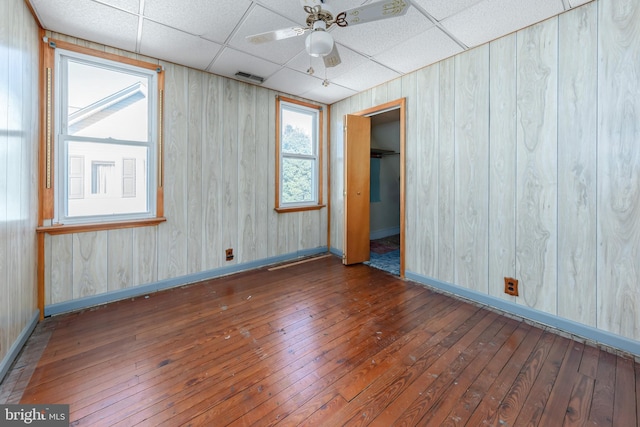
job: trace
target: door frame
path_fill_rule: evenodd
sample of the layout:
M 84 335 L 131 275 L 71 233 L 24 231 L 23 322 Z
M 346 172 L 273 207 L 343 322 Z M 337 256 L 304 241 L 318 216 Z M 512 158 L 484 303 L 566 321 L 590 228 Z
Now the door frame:
M 400 109 L 400 277 L 405 278 L 405 203 L 406 199 L 405 195 L 406 185 L 405 149 L 406 141 L 406 98 L 401 98 L 396 100 L 392 101 L 376 106 L 360 111 L 348 114 L 359 116 L 373 116 L 391 110 Z M 345 173 L 345 179 L 349 176 Z

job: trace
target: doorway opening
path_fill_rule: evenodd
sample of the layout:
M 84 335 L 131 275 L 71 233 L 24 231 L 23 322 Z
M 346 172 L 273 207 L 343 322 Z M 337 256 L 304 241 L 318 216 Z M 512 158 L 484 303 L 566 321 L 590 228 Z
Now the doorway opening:
M 382 112 L 371 114 L 370 158 L 370 259 L 365 264 L 400 276 L 400 183 L 401 179 L 400 164 L 400 109 L 396 108 Z
M 401 99 L 363 111 L 345 116 L 345 239 L 343 262 L 347 265 L 362 262 L 404 277 L 404 194 L 405 186 L 404 179 L 405 161 L 404 157 L 405 135 L 405 99 Z

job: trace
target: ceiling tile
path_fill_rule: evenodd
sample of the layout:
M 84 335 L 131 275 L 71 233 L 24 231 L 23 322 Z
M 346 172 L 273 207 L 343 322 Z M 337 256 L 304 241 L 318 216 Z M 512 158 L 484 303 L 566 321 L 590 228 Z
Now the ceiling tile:
M 367 58 L 353 51 L 342 45 L 336 44 L 341 60 L 340 64 L 334 67 L 326 68 L 326 74 L 328 78 L 334 78 L 366 62 Z M 307 54 L 306 50 L 303 50 L 287 64 L 287 67 L 302 72 L 306 72 L 310 65 L 315 69 L 316 75 L 324 78 L 325 74 L 325 66 L 322 58 L 314 58 Z
M 415 4 L 421 7 L 428 13 L 437 20 L 440 21 L 480 2 L 484 0 L 414 0 Z
M 240 71 L 267 78 L 279 70 L 281 66 L 254 56 L 229 48 L 225 48 L 217 57 L 214 63 L 209 67 L 208 71 L 221 75 L 234 78 L 235 74 Z
M 268 87 L 275 90 L 294 95 L 299 96 L 308 91 L 310 86 L 311 87 L 322 84 L 322 80 L 287 68 L 283 68 L 266 80 L 264 86 Z
M 55 2 L 48 0 L 32 0 L 32 4 L 42 24 L 46 29 L 84 39 L 98 43 L 131 51 L 135 51 L 136 46 L 137 28 L 138 20 L 137 16 L 106 5 L 87 0 L 62 0 Z
M 461 52 L 462 48 L 442 31 L 435 26 L 429 30 L 419 35 L 401 43 L 393 48 L 374 57 L 376 61 L 402 73 L 408 73 Z
M 400 77 L 400 74 L 374 62 L 367 62 L 359 66 L 353 68 L 347 72 L 339 76 L 334 79 L 330 79 L 332 82 L 357 91 L 362 91 L 390 80 Z
M 182 0 L 146 0 L 144 12 L 145 17 L 162 24 L 220 43 L 224 43 L 234 29 L 237 23 L 245 13 L 251 4 L 251 0 L 218 0 L 214 3 L 209 0 L 190 0 L 186 8 Z
M 399 43 L 425 31 L 433 26 L 433 23 L 429 20 L 414 7 L 410 7 L 406 15 L 383 20 L 345 27 L 332 27 L 331 32 L 335 40 L 348 47 L 356 51 L 369 56 L 375 55 L 389 49 Z
M 121 9 L 134 14 L 139 14 L 140 0 L 95 0 L 95 1 Z
M 562 0 L 539 0 L 534 2 L 529 0 L 485 0 L 458 14 L 446 19 L 442 22 L 443 26 L 458 39 L 470 47 L 479 45 L 546 19 L 564 11 Z
M 310 99 L 327 104 L 333 103 L 351 96 L 357 94 L 357 91 L 343 87 L 334 83 L 331 83 L 326 87 L 321 84 L 311 86 L 312 89 L 302 94 L 302 97 Z
M 221 47 L 219 44 L 176 30 L 148 20 L 144 20 L 140 48 L 140 53 L 144 55 L 153 57 L 203 70 L 207 68 Z
M 577 6 L 585 4 L 590 2 L 594 0 L 569 0 L 570 6 L 573 8 L 577 7 Z
M 281 65 L 284 64 L 304 49 L 304 36 L 295 37 L 281 40 L 258 44 L 251 43 L 246 40 L 247 36 L 284 28 L 290 28 L 299 25 L 288 19 L 282 17 L 260 6 L 256 6 L 250 12 L 230 41 L 229 45 L 237 49 Z

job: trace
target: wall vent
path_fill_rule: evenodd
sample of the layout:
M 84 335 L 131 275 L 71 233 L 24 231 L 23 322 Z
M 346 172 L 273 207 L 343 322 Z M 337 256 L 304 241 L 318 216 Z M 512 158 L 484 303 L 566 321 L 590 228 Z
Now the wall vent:
M 254 75 L 246 72 L 238 71 L 235 75 L 237 78 L 254 83 L 261 84 L 264 82 L 264 78 L 259 76 Z

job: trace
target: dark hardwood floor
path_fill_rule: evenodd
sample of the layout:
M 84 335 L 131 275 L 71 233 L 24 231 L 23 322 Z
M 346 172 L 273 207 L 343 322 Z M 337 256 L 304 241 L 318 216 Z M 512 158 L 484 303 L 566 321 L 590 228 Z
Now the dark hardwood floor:
M 175 426 L 324 425 L 427 426 L 456 425 L 479 426 L 637 426 L 640 419 L 640 365 L 633 360 L 593 347 L 442 294 L 363 265 L 344 267 L 338 258 L 329 256 L 281 268 L 256 270 L 45 320 L 37 329 L 36 336 L 46 336 L 45 346 L 21 398 L 21 403 L 68 403 L 73 426 Z

